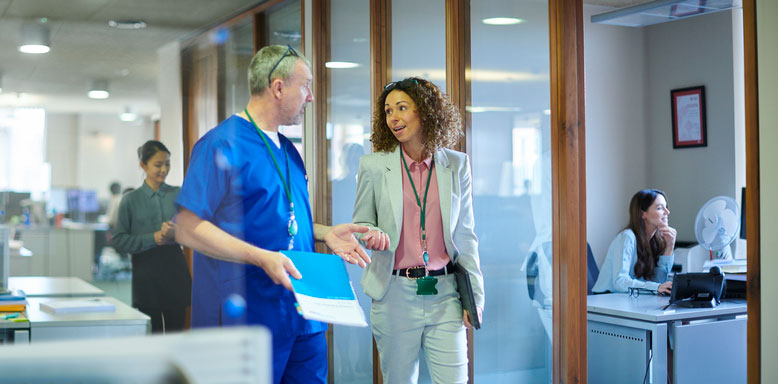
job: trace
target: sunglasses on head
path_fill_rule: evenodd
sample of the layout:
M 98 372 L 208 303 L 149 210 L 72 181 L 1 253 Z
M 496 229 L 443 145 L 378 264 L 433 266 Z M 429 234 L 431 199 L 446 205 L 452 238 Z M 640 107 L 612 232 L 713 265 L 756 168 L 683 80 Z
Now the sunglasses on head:
M 402 87 L 410 85 L 411 83 L 415 85 L 419 85 L 419 82 L 414 78 L 409 78 L 400 81 L 390 82 L 385 85 L 384 88 L 385 91 L 389 91 L 399 88 L 397 87 Z
M 283 60 L 287 55 L 296 57 L 300 57 L 299 56 L 297 52 L 291 45 L 287 45 L 288 49 L 285 52 L 275 64 L 272 68 L 270 72 L 268 74 L 268 87 L 272 86 L 271 85 L 271 76 L 273 72 Z

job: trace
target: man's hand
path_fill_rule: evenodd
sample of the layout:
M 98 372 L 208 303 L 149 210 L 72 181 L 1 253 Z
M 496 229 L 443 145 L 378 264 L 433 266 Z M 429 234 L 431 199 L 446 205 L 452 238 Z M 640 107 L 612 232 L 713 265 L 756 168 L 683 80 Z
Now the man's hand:
M 293 290 L 289 276 L 300 280 L 302 277 L 300 273 L 289 258 L 283 254 L 279 252 L 264 251 L 260 256 L 258 264 L 266 273 L 275 284 L 280 284 L 291 291 Z
M 346 261 L 352 264 L 357 264 L 362 267 L 370 263 L 370 259 L 352 233 L 365 233 L 369 231 L 369 227 L 353 224 L 340 224 L 330 228 L 324 236 L 324 240 L 327 246 L 336 254 Z
M 382 251 L 387 249 L 390 245 L 390 240 L 388 234 L 384 233 L 379 230 L 371 230 L 366 234 L 362 236 L 362 241 L 364 242 L 367 249 Z
M 467 311 L 463 311 L 463 318 L 466 328 L 471 328 L 473 327 L 470 321 Z M 476 305 L 479 323 L 483 322 L 482 321 L 482 308 Z

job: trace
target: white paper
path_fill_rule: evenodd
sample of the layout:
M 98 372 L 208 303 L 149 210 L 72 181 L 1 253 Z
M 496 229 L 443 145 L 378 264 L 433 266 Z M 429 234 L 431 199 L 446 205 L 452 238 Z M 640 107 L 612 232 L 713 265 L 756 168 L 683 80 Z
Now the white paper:
M 678 142 L 700 142 L 702 137 L 701 132 L 700 107 L 700 97 L 695 93 L 690 95 L 684 95 L 677 98 L 678 132 Z
M 81 299 L 79 300 L 64 300 L 44 302 L 40 302 L 40 309 L 43 311 L 54 314 L 80 313 L 87 312 L 115 312 L 115 305 L 102 299 Z
M 365 316 L 356 298 L 352 300 L 334 299 L 319 298 L 295 293 L 296 298 L 302 312 L 303 317 L 307 319 L 341 325 L 367 327 Z

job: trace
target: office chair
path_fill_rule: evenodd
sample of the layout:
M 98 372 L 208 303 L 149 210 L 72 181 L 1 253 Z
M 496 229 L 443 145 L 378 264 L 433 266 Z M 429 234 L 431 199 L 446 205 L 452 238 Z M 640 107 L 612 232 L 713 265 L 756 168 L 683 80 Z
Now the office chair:
M 587 295 L 592 295 L 592 289 L 598 278 L 599 274 L 599 269 L 593 255 L 593 253 L 589 243 L 587 241 Z

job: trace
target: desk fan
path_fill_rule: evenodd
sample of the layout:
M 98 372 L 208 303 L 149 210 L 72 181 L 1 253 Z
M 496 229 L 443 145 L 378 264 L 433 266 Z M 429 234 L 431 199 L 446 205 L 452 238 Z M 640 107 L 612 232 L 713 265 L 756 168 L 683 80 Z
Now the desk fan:
M 732 198 L 724 196 L 717 196 L 705 203 L 698 213 L 695 220 L 695 236 L 699 243 L 690 253 L 696 248 L 703 250 L 707 250 L 709 254 L 725 249 L 736 238 L 740 224 L 739 216 L 740 212 L 738 204 Z M 710 273 L 687 273 L 675 275 L 673 279 L 673 283 L 669 305 L 674 304 L 687 307 L 714 307 L 719 303 L 724 287 L 724 277 L 719 267 L 712 267 Z
M 698 213 L 695 220 L 695 235 L 699 245 L 711 252 L 722 250 L 735 240 L 739 232 L 740 222 L 740 210 L 738 205 L 734 199 L 726 196 L 717 196 L 705 203 Z

